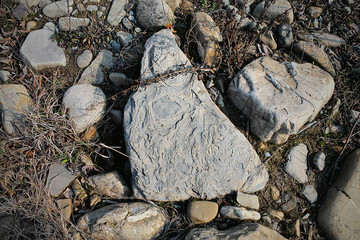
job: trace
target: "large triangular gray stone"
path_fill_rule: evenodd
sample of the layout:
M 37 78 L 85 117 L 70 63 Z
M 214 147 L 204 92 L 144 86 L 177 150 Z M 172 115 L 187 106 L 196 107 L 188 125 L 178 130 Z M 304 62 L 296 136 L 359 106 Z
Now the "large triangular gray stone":
M 183 200 L 192 197 L 210 199 L 227 194 L 235 190 L 240 189 L 245 192 L 252 192 L 260 190 L 264 187 L 268 179 L 268 175 L 266 170 L 252 146 L 244 136 L 219 109 L 212 101 L 202 82 L 198 80 L 196 73 L 189 72 L 174 76 L 168 79 L 142 87 L 130 97 L 124 112 L 124 126 L 126 143 L 132 169 L 132 180 L 135 197 L 164 201 L 170 201 Z M 146 43 L 141 72 L 144 80 L 163 74 L 168 71 L 191 67 L 190 62 L 176 44 L 174 36 L 170 30 L 161 30 L 150 38 Z

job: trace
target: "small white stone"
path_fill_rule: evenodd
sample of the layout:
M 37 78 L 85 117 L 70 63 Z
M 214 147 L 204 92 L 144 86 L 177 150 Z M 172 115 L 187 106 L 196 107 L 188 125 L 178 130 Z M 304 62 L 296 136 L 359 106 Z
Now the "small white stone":
M 306 197 L 309 202 L 312 203 L 316 202 L 318 198 L 318 195 L 315 189 L 312 185 L 307 185 L 307 187 L 306 185 L 302 191 L 302 194 Z
M 90 126 L 96 123 L 103 115 L 105 111 L 106 101 L 106 96 L 100 88 L 87 84 L 79 84 L 71 87 L 66 91 L 64 95 L 62 105 L 68 110 L 69 118 L 73 121 L 74 125 L 74 130 L 78 133 L 80 133 L 87 129 Z
M 97 17 L 99 18 L 103 16 L 103 12 L 101 11 L 97 11 Z
M 288 160 L 286 164 L 284 169 L 286 173 L 287 173 L 300 183 L 304 183 L 308 181 L 308 178 L 306 173 L 307 169 L 307 156 L 308 150 L 306 145 L 302 143 L 292 148 L 287 158 Z
M 96 57 L 89 66 L 85 69 L 80 78 L 78 82 L 80 84 L 102 84 L 104 80 L 104 75 L 105 77 L 103 70 L 108 69 L 110 69 L 113 65 L 114 61 L 113 60 L 113 54 L 111 51 L 107 50 L 101 50 Z
M 316 166 L 319 171 L 322 171 L 325 167 L 325 163 L 326 155 L 322 152 L 318 152 L 314 155 L 313 160 L 313 162 L 315 166 Z
M 90 12 L 97 11 L 98 9 L 99 8 L 95 5 L 87 5 L 89 6 L 85 9 Z
M 74 16 L 78 13 L 78 10 L 76 9 L 72 11 L 71 15 Z

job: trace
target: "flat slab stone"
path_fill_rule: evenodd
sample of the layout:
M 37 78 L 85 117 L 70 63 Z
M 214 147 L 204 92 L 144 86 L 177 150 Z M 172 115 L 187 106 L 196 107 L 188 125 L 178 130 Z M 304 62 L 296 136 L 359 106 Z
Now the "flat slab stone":
M 59 26 L 60 29 L 64 31 L 78 30 L 79 29 L 82 27 L 89 25 L 90 21 L 91 20 L 87 18 L 65 17 L 61 17 L 58 22 Z
M 45 24 L 44 28 L 39 30 L 33 31 L 29 33 L 20 50 L 20 54 L 24 62 L 32 67 L 38 71 L 42 70 L 46 68 L 52 68 L 60 66 L 66 66 L 66 59 L 65 54 L 63 49 L 57 46 L 57 42 L 50 38 L 56 31 L 54 23 L 49 22 Z
M 51 196 L 56 197 L 58 197 L 72 182 L 76 177 L 76 175 L 72 174 L 65 166 L 64 164 L 60 164 L 56 163 L 57 164 L 52 164 L 50 167 L 46 185 L 49 192 Z
M 2 124 L 4 129 L 6 133 L 11 134 L 21 134 L 22 126 L 25 124 L 24 119 L 24 114 L 30 111 L 33 102 L 28 93 L 27 89 L 23 85 L 17 84 L 4 84 L 0 86 L 0 110 L 2 117 Z
M 91 236 L 91 239 L 105 239 L 109 240 L 128 239 L 137 240 L 150 239 L 159 233 L 167 220 L 165 216 L 160 209 L 153 205 L 141 202 L 135 202 L 133 203 L 122 203 L 109 205 L 91 212 L 80 218 L 78 224 L 78 228 Z
M 56 18 L 60 17 L 65 16 L 72 12 L 73 8 L 72 9 L 73 1 L 74 0 L 60 0 L 62 1 L 57 1 L 49 4 L 44 7 L 43 10 L 42 9 L 44 15 L 51 18 Z
M 192 197 L 206 199 L 212 199 L 239 189 L 244 192 L 254 192 L 262 189 L 269 178 L 266 170 L 252 146 L 244 136 L 219 109 L 212 101 L 205 87 L 195 73 L 183 73 L 165 80 L 142 87 L 130 97 L 124 111 L 124 121 L 125 139 L 132 169 L 132 180 L 135 197 L 164 201 L 173 201 L 184 200 Z M 190 62 L 176 44 L 174 36 L 170 30 L 161 30 L 150 38 L 146 43 L 144 56 L 142 60 L 141 75 L 144 81 L 169 71 L 192 67 Z
M 228 93 L 230 98 L 235 106 L 242 111 L 244 115 L 250 119 L 250 130 L 263 141 L 269 141 L 273 143 L 278 144 L 285 142 L 291 134 L 296 134 L 305 123 L 313 120 L 321 109 L 328 101 L 332 96 L 334 89 L 334 83 L 333 78 L 329 74 L 318 67 L 308 63 L 304 64 L 300 64 L 293 62 L 285 62 L 281 63 L 274 60 L 269 57 L 263 57 L 255 60 L 246 66 L 234 77 L 229 86 Z
M 109 13 L 107 17 L 107 22 L 112 26 L 116 26 L 121 23 L 122 19 L 126 16 L 127 13 L 125 7 L 128 2 L 128 0 L 113 0 Z
M 185 240 L 208 240 L 212 239 L 237 240 L 287 240 L 278 233 L 271 229 L 255 223 L 243 223 L 238 226 L 222 231 L 217 230 L 213 228 L 198 228 L 192 229 L 186 237 Z
M 325 199 L 322 203 L 318 215 L 318 222 L 327 237 L 330 239 L 342 240 L 343 239 L 355 240 L 360 239 L 360 188 L 359 184 L 360 180 L 360 149 L 358 149 L 348 156 L 344 162 L 339 175 L 334 184 L 334 188 L 330 188 L 327 193 Z
M 79 133 L 83 132 L 89 127 L 99 121 L 103 115 L 105 111 L 106 101 L 106 96 L 100 88 L 87 84 L 79 84 L 71 87 L 65 92 L 62 103 L 65 108 L 68 112 L 70 118 L 73 122 L 74 126 L 74 130 Z

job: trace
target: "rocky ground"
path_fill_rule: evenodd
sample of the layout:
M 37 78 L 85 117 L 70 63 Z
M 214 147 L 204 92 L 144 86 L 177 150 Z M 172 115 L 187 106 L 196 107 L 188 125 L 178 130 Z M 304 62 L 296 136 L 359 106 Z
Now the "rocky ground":
M 350 0 L 296 1 L 217 0 L 183 1 L 143 0 L 60 0 L 1 1 L 0 28 L 0 106 L 2 117 L 0 132 L 0 233 L 6 239 L 285 239 L 359 239 L 360 205 L 359 189 L 360 159 L 360 83 L 359 79 L 360 33 L 360 2 Z

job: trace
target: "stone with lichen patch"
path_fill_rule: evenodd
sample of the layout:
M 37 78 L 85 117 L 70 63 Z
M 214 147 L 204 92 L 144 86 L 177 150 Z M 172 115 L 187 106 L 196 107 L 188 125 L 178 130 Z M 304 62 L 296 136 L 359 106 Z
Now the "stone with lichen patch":
M 91 239 L 106 239 L 110 240 L 123 239 L 132 239 L 136 240 L 149 239 L 155 236 L 160 232 L 167 220 L 166 217 L 158 207 L 147 203 L 139 202 L 135 202 L 131 203 L 119 203 L 106 206 L 91 212 L 81 217 L 78 223 L 78 228 L 91 236 Z
M 218 42 L 220 42 L 223 40 L 219 29 L 216 25 L 214 21 L 207 13 L 203 12 L 198 12 L 194 14 L 193 13 L 192 27 L 197 39 L 198 43 L 199 53 L 203 60 L 207 65 L 211 66 L 215 64 L 219 61 L 219 46 Z

